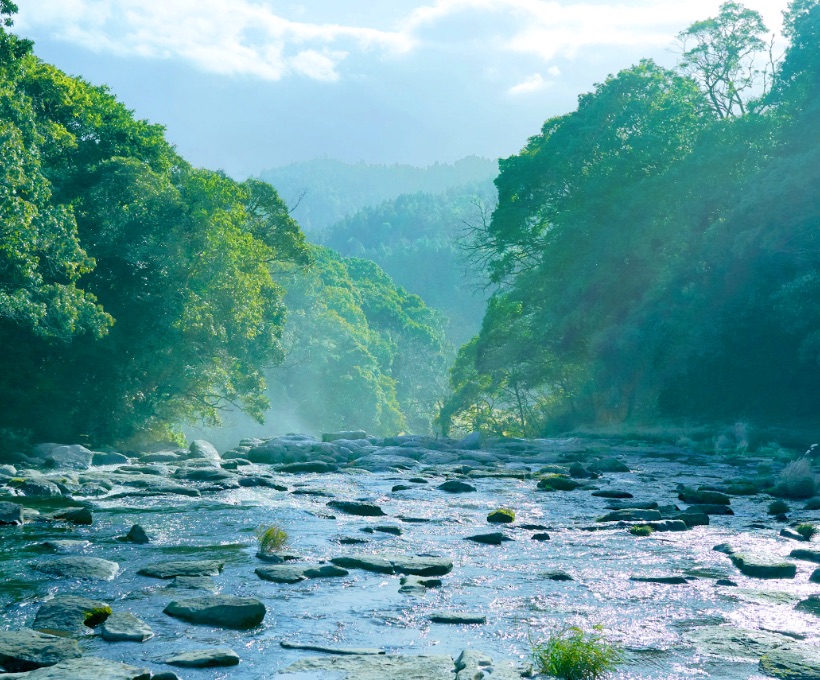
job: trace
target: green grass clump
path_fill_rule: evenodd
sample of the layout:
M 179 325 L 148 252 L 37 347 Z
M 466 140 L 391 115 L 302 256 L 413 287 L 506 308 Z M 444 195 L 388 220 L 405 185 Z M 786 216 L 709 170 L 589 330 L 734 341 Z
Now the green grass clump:
M 258 529 L 256 533 L 259 545 L 259 552 L 267 554 L 276 552 L 284 548 L 288 541 L 288 534 L 276 525 L 272 525 L 268 527 L 263 526 Z
M 654 530 L 651 526 L 647 525 L 635 525 L 629 528 L 629 533 L 635 536 L 648 536 L 652 534 Z
M 818 529 L 813 524 L 807 523 L 802 523 L 795 527 L 795 531 L 803 537 L 804 539 L 809 540 L 817 533 Z
M 767 513 L 771 515 L 776 515 L 788 513 L 790 509 L 788 505 L 785 501 L 781 500 L 775 500 L 769 504 Z
M 616 669 L 619 664 L 623 662 L 623 656 L 620 650 L 606 641 L 600 633 L 600 627 L 595 627 L 595 632 L 587 633 L 577 626 L 563 628 L 550 636 L 546 641 L 533 646 L 532 656 L 534 664 L 539 672 L 564 680 L 597 680 L 604 677 Z

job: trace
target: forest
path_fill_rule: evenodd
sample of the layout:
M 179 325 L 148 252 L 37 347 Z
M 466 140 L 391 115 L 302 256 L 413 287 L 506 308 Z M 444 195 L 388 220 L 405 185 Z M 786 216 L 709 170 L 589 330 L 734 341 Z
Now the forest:
M 0 0 L 4 27 L 0 35 L 0 384 L 4 441 L 80 441 L 92 444 L 179 439 L 183 423 L 218 424 L 224 411 L 238 408 L 261 421 L 283 403 L 317 431 L 360 427 L 374 434 L 482 432 L 507 436 L 544 436 L 583 427 L 676 422 L 719 424 L 737 421 L 791 427 L 820 426 L 813 398 L 820 388 L 820 196 L 820 2 L 793 0 L 785 17 L 783 55 L 777 55 L 759 13 L 725 1 L 717 16 L 694 23 L 677 37 L 678 64 L 670 70 L 648 59 L 609 77 L 579 98 L 577 110 L 550 118 L 516 155 L 501 160 L 494 190 L 488 183 L 496 164 L 476 158 L 428 169 L 356 166 L 328 189 L 299 196 L 301 176 L 291 166 L 243 181 L 189 164 L 166 139 L 163 126 L 139 119 L 107 89 L 67 75 L 35 56 L 32 43 L 13 34 L 14 3 Z M 309 243 L 296 218 L 302 200 L 315 202 L 304 218 L 315 244 Z M 323 178 L 342 172 L 326 159 L 309 166 Z

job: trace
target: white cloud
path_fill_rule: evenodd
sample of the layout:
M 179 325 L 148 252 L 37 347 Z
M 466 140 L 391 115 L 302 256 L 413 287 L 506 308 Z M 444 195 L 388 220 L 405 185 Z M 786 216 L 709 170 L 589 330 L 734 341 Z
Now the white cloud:
M 536 73 L 531 75 L 519 83 L 515 85 L 508 90 L 508 94 L 515 95 L 530 94 L 541 90 L 548 86 L 550 83 L 544 79 L 540 73 Z
M 227 75 L 247 75 L 275 81 L 293 75 L 329 82 L 340 78 L 339 66 L 352 54 L 368 54 L 383 58 L 429 48 L 431 42 L 470 42 L 475 24 L 470 17 L 497 17 L 497 34 L 486 40 L 480 35 L 478 56 L 491 64 L 516 53 L 549 62 L 557 58 L 571 58 L 584 50 L 631 46 L 660 47 L 670 45 L 676 33 L 693 21 L 715 15 L 722 0 L 615 0 L 608 2 L 585 0 L 431 0 L 410 10 L 402 20 L 391 26 L 357 26 L 289 20 L 275 10 L 283 5 L 261 0 L 32 0 L 21 8 L 18 25 L 22 31 L 33 30 L 100 52 L 160 59 L 182 58 L 204 71 Z M 748 0 L 744 3 L 762 13 L 772 29 L 779 27 L 780 12 L 788 0 Z M 537 73 L 509 90 L 513 94 L 540 90 L 548 81 Z M 458 20 L 458 35 L 425 37 L 441 22 Z M 545 70 L 551 78 L 560 74 Z

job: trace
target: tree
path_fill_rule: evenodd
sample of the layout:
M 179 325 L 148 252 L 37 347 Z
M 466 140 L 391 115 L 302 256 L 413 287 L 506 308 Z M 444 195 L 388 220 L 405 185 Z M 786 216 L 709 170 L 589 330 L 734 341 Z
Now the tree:
M 695 79 L 704 91 L 713 110 L 721 118 L 746 114 L 748 97 L 754 93 L 764 73 L 756 63 L 767 44 L 762 38 L 768 31 L 759 13 L 731 0 L 723 3 L 717 16 L 694 23 L 677 35 L 682 56 L 679 68 L 681 72 Z

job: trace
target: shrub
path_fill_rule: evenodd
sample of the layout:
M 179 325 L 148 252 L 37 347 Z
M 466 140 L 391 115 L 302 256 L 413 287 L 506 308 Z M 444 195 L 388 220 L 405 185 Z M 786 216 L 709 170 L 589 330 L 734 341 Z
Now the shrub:
M 546 641 L 533 646 L 532 655 L 533 661 L 539 672 L 564 680 L 598 680 L 616 669 L 623 660 L 623 656 L 620 650 L 605 640 L 600 633 L 600 627 L 595 627 L 595 632 L 587 633 L 577 626 L 563 628 L 550 636 Z
M 810 498 L 816 494 L 816 483 L 811 466 L 811 461 L 805 457 L 788 464 L 781 472 L 780 479 L 773 492 L 775 495 L 787 498 Z
M 820 498 L 814 498 L 807 501 L 805 506 L 805 510 L 820 510 Z
M 629 528 L 629 533 L 635 536 L 648 536 L 652 534 L 654 530 L 651 526 L 647 525 L 635 525 Z
M 813 525 L 809 523 L 802 523 L 795 527 L 796 532 L 801 535 L 804 539 L 809 540 L 818 532 L 817 528 Z
M 767 512 L 771 515 L 776 515 L 788 513 L 790 509 L 788 505 L 785 501 L 781 500 L 775 500 L 769 504 Z
M 267 554 L 275 552 L 284 548 L 288 541 L 288 534 L 276 525 L 272 525 L 268 527 L 260 526 L 256 533 L 259 545 L 259 552 Z

